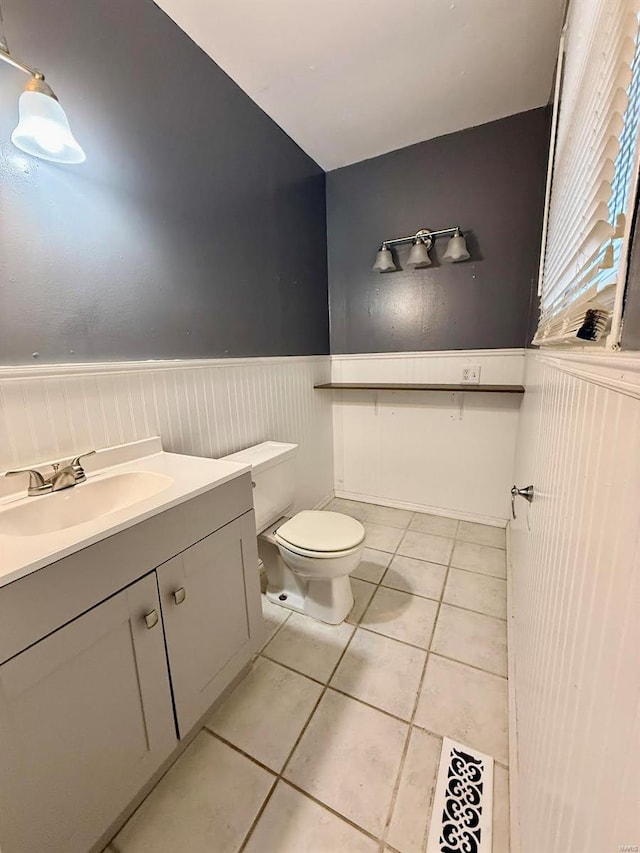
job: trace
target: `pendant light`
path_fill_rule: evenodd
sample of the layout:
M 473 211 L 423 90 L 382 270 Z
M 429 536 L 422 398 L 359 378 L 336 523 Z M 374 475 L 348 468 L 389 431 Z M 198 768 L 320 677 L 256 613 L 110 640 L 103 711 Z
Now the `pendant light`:
M 86 155 L 72 133 L 65 113 L 52 89 L 45 81 L 42 73 L 30 67 L 13 57 L 4 46 L 0 44 L 0 59 L 25 73 L 31 77 L 19 99 L 19 122 L 11 136 L 12 143 L 22 151 L 38 158 L 61 164 L 78 164 L 84 162 Z

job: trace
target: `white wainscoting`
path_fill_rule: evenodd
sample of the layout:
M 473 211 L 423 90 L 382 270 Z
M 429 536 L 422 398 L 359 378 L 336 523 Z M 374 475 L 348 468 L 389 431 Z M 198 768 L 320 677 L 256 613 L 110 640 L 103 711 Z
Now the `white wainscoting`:
M 507 518 L 521 395 L 490 393 L 458 393 L 391 391 L 333 391 L 335 489 L 338 495 L 359 500 L 420 510 L 504 526 Z M 332 356 L 332 382 L 359 382 L 460 383 L 464 365 L 481 365 L 481 384 L 521 384 L 523 375 L 524 349 Z
M 165 449 L 184 454 L 218 457 L 268 439 L 299 443 L 296 507 L 314 506 L 333 492 L 332 418 L 330 398 L 312 389 L 316 383 L 329 381 L 330 357 L 304 357 L 141 362 L 0 369 L 0 471 L 49 460 L 67 458 L 79 452 L 160 435 Z
M 640 616 L 640 355 L 536 354 L 527 354 L 526 387 L 516 458 L 516 480 L 519 486 L 534 485 L 535 497 L 531 507 L 519 500 L 517 521 L 511 523 L 511 649 L 514 659 L 517 726 L 517 755 L 511 755 L 512 793 L 512 837 L 521 853 L 602 853 L 640 844 L 640 812 L 638 808 L 640 741 Z

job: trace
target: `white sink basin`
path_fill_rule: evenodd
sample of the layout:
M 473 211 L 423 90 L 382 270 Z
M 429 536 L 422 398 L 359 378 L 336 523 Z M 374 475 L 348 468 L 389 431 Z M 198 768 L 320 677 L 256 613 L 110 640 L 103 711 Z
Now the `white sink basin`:
M 19 505 L 0 512 L 0 534 L 15 536 L 38 536 L 78 525 L 104 516 L 144 500 L 168 488 L 173 482 L 171 477 L 156 472 L 128 472 L 91 480 L 76 486 L 37 498 L 27 498 Z

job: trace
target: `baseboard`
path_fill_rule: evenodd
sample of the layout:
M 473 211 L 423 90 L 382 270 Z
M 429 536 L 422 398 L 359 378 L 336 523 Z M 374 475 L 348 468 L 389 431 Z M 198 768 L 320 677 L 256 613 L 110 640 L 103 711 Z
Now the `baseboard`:
M 329 504 L 331 500 L 335 497 L 335 494 L 332 490 L 326 497 L 321 500 L 315 505 L 311 508 L 314 510 L 320 510 Z
M 464 512 L 458 510 L 419 504 L 411 502 L 399 501 L 379 496 L 366 495 L 339 490 L 335 490 L 335 497 L 396 508 L 404 509 L 446 517 L 503 528 L 506 526 L 507 520 L 505 519 Z
M 518 787 L 519 781 L 518 770 L 517 727 L 515 643 L 514 632 L 514 619 L 512 595 L 513 577 L 513 567 L 511 555 L 511 530 L 509 522 L 506 527 L 507 596 L 507 645 L 508 667 L 508 721 L 509 743 L 509 804 L 510 826 L 510 853 L 520 853 L 520 838 L 518 812 Z

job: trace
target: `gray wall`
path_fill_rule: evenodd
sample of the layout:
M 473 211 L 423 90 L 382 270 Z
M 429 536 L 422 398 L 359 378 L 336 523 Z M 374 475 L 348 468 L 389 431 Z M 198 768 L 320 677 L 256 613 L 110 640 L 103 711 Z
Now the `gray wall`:
M 538 109 L 409 147 L 328 173 L 327 180 L 329 280 L 332 353 L 522 347 L 528 344 L 531 319 L 537 309 L 533 285 L 537 276 L 549 136 L 549 115 L 547 109 Z M 434 230 L 458 224 L 466 233 L 472 259 L 455 265 L 439 264 L 447 242 L 441 238 L 432 254 L 433 266 L 425 270 L 381 274 L 370 271 L 381 240 L 411 234 L 424 227 Z M 398 252 L 402 265 L 409 247 Z
M 24 156 L 8 140 L 17 119 L 17 100 L 27 77 L 0 64 L 0 363 L 26 363 L 37 350 L 42 362 L 126 359 L 327 353 L 328 347 L 325 174 L 150 0 L 2 0 L 6 34 L 12 52 L 43 70 L 66 110 L 75 134 L 87 153 L 87 162 L 79 167 L 56 166 Z

